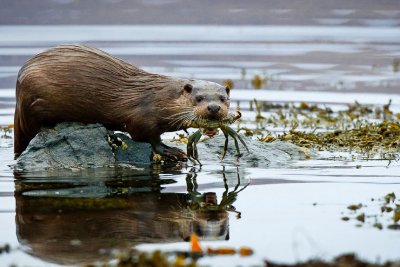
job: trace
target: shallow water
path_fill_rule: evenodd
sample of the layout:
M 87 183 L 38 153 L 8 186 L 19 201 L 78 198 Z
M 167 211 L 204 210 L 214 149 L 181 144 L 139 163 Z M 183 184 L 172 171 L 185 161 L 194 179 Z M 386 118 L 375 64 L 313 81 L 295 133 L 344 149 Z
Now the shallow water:
M 116 248 L 122 249 L 134 246 L 140 250 L 161 249 L 165 251 L 187 250 L 190 245 L 186 241 L 191 232 L 197 232 L 201 238 L 203 246 L 231 246 L 237 248 L 244 245 L 252 247 L 256 253 L 252 257 L 225 256 L 201 259 L 201 263 L 217 266 L 235 265 L 239 259 L 241 265 L 261 264 L 263 259 L 290 262 L 316 257 L 328 259 L 342 253 L 355 252 L 361 257 L 372 261 L 398 259 L 399 231 L 385 229 L 392 219 L 387 215 L 381 214 L 380 209 L 383 196 L 390 192 L 400 193 L 400 162 L 376 161 L 318 160 L 293 161 L 269 168 L 236 167 L 231 165 L 206 162 L 201 170 L 165 168 L 136 170 L 128 169 L 100 169 L 84 171 L 64 171 L 48 173 L 13 175 L 6 164 L 12 163 L 10 141 L 1 139 L 1 206 L 0 215 L 2 223 L 1 234 L 3 240 L 16 250 L 8 254 L 1 255 L 0 260 L 4 266 L 14 263 L 31 266 L 38 264 L 77 264 L 104 259 Z M 370 219 L 359 228 L 356 220 L 345 222 L 340 219 L 344 216 L 355 217 L 356 213 L 349 211 L 346 206 L 360 203 L 364 204 L 363 213 L 377 215 L 377 220 L 385 226 L 382 231 L 372 227 L 374 220 Z M 202 211 L 195 208 L 196 201 L 205 192 L 214 192 L 219 203 L 224 200 L 229 202 L 217 211 Z M 236 214 L 229 205 L 233 205 L 241 215 L 239 220 Z M 224 197 L 224 191 L 231 193 L 231 198 Z
M 390 192 L 400 195 L 400 162 L 391 161 L 351 159 L 348 154 L 320 154 L 312 160 L 295 160 L 264 168 L 255 168 L 218 162 L 206 162 L 201 169 L 163 167 L 138 169 L 99 169 L 86 171 L 14 174 L 8 165 L 12 164 L 12 139 L 1 136 L 0 141 L 0 242 L 10 244 L 13 249 L 11 254 L 0 254 L 0 265 L 37 266 L 73 265 L 109 258 L 116 248 L 122 249 L 134 247 L 139 250 L 161 249 L 165 251 L 187 250 L 190 245 L 186 241 L 191 232 L 198 232 L 204 247 L 231 246 L 237 248 L 246 244 L 256 252 L 252 257 L 224 256 L 200 259 L 200 263 L 216 266 L 261 265 L 264 259 L 288 263 L 318 257 L 329 259 L 343 253 L 356 252 L 361 258 L 373 261 L 399 260 L 400 231 L 386 229 L 392 220 L 388 214 L 380 212 L 383 197 Z M 383 105 L 392 99 L 391 110 L 400 112 L 400 75 L 395 70 L 395 60 L 399 58 L 400 36 L 398 16 L 400 9 L 385 9 L 372 11 L 354 8 L 326 9 L 321 17 L 303 17 L 316 23 L 311 28 L 308 24 L 259 26 L 171 25 L 104 26 L 100 25 L 60 26 L 0 26 L 0 125 L 12 124 L 15 101 L 14 86 L 18 70 L 25 60 L 48 47 L 65 42 L 79 42 L 99 47 L 149 71 L 170 75 L 218 81 L 231 79 L 235 85 L 232 95 L 233 110 L 239 102 L 246 120 L 254 119 L 254 112 L 249 110 L 249 101 L 256 99 L 278 103 L 303 101 L 327 105 L 336 110 L 356 100 L 364 104 Z M 223 200 L 229 202 L 217 211 L 202 211 L 195 207 L 202 194 L 214 191 L 219 204 Z M 359 213 L 347 210 L 348 205 L 363 203 L 362 212 L 369 216 L 361 227 L 356 227 L 359 222 L 353 218 Z M 249 90 L 255 74 L 268 79 L 260 91 Z M 292 9 L 273 8 L 268 12 L 282 16 L 293 13 Z M 376 221 L 382 223 L 383 230 L 372 227 Z M 237 8 L 228 11 L 237 14 L 247 11 Z M 352 218 L 348 223 L 340 219 L 345 216 Z M 283 131 L 267 125 L 269 131 Z
M 292 160 L 258 168 L 221 162 L 212 162 L 202 159 L 203 167 L 152 166 L 154 167 L 78 170 L 72 171 L 66 170 L 37 173 L 13 173 L 8 165 L 13 164 L 12 153 L 12 138 L 2 137 L 0 141 L 1 158 L 0 173 L 0 216 L 3 226 L 0 230 L 3 240 L 13 248 L 12 253 L 0 255 L 0 262 L 6 266 L 14 263 L 31 266 L 42 265 L 76 265 L 113 258 L 117 250 L 132 248 L 142 251 L 184 251 L 189 249 L 188 238 L 193 231 L 200 236 L 202 247 L 230 246 L 236 248 L 249 245 L 256 252 L 252 257 L 222 256 L 201 259 L 200 264 L 216 266 L 234 266 L 239 263 L 243 266 L 261 266 L 264 259 L 287 263 L 316 258 L 330 259 L 342 253 L 357 253 L 361 258 L 371 261 L 399 260 L 398 250 L 400 232 L 386 228 L 392 223 L 392 214 L 381 212 L 384 196 L 392 191 L 400 195 L 400 161 L 391 160 L 363 160 L 351 157 L 349 153 L 321 152 L 309 160 Z M 198 206 L 206 195 L 210 198 L 216 197 L 219 207 L 211 210 L 202 209 Z M 254 111 L 246 110 L 247 102 L 241 101 L 244 123 L 253 128 Z M 387 103 L 386 94 L 372 99 L 365 98 L 365 102 Z M 362 203 L 361 211 L 351 212 L 347 206 Z M 325 104 L 339 111 L 346 103 Z M 365 224 L 354 218 L 362 212 L 366 214 Z M 320 102 L 319 97 L 309 97 L 308 102 Z M 382 223 L 382 230 L 373 227 L 376 222 Z M 392 105 L 392 111 L 399 112 L 400 106 Z M 164 139 L 173 138 L 173 134 L 164 134 Z M 350 217 L 350 221 L 343 221 L 341 217 Z M 271 128 L 271 132 L 283 130 Z

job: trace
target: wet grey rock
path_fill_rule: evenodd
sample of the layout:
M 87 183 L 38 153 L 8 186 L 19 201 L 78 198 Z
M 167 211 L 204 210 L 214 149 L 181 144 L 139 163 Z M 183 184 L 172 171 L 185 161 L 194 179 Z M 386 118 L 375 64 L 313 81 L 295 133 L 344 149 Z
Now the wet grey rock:
M 136 166 L 147 165 L 151 163 L 150 158 L 152 152 L 150 144 L 132 141 L 128 136 L 122 133 L 110 131 L 100 124 L 60 123 L 53 129 L 48 129 L 41 132 L 31 141 L 28 147 L 19 157 L 14 169 L 22 171 L 39 171 L 53 169 L 78 169 L 120 165 L 128 164 Z M 249 149 L 248 153 L 240 143 L 242 157 L 238 160 L 236 154 L 236 149 L 231 137 L 228 147 L 228 152 L 222 163 L 233 164 L 238 164 L 246 166 L 269 166 L 275 164 L 283 164 L 294 159 L 307 159 L 313 154 L 308 150 L 287 142 L 278 141 L 271 143 L 263 143 L 247 137 L 243 137 Z M 215 164 L 221 163 L 221 158 L 225 137 L 220 135 L 198 144 L 199 159 L 202 163 Z M 186 152 L 186 144 L 179 144 L 171 142 L 165 142 L 171 146 L 177 146 Z
M 150 158 L 152 151 L 151 145 L 147 143 L 133 141 L 130 137 L 125 134 L 121 133 L 115 133 L 114 136 L 119 139 L 127 145 L 127 149 L 123 149 L 120 145 L 113 149 L 116 162 L 118 164 L 124 163 L 147 164 L 151 163 Z
M 125 163 L 136 163 L 141 164 L 145 163 L 150 164 L 150 159 L 151 148 L 149 144 L 133 142 L 130 138 L 123 134 L 110 131 L 100 124 L 94 124 L 86 125 L 78 123 L 60 123 L 53 129 L 47 129 L 39 133 L 36 137 L 32 139 L 26 150 L 22 153 L 18 159 L 14 169 L 22 171 L 37 171 L 49 169 L 62 169 L 91 168 L 107 166 Z M 113 145 L 108 142 L 108 136 L 116 136 L 128 145 L 123 149 L 117 145 Z
M 224 163 L 245 165 L 253 167 L 262 166 L 281 165 L 293 160 L 300 160 L 307 159 L 315 155 L 314 153 L 307 149 L 300 147 L 288 142 L 276 141 L 269 143 L 265 143 L 254 140 L 248 137 L 242 136 L 243 139 L 248 146 L 249 152 L 247 151 L 239 141 L 239 145 L 242 156 L 238 159 L 237 156 L 237 152 L 232 138 L 229 138 L 228 149 L 227 154 L 222 162 L 221 159 L 225 138 L 223 135 L 219 135 L 207 140 L 206 140 L 197 144 L 199 159 L 202 164 L 213 162 L 214 164 L 220 162 Z M 187 145 L 183 144 L 178 144 L 177 146 L 185 151 Z

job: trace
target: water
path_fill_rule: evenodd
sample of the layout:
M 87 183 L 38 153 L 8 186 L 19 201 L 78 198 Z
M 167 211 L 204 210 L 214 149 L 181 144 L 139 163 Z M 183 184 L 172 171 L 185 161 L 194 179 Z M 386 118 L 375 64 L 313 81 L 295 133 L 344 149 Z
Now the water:
M 224 256 L 201 259 L 200 263 L 216 266 L 261 265 L 264 259 L 288 263 L 318 257 L 330 259 L 342 253 L 356 252 L 363 259 L 374 261 L 399 260 L 400 231 L 386 229 L 391 222 L 390 215 L 380 212 L 383 197 L 390 192 L 400 195 L 400 162 L 352 159 L 347 155 L 332 161 L 332 154 L 321 153 L 311 160 L 295 160 L 264 168 L 208 162 L 200 169 L 183 168 L 103 169 L 72 172 L 65 171 L 46 173 L 14 174 L 8 166 L 13 163 L 12 138 L 0 137 L 0 242 L 11 244 L 12 253 L 0 255 L 0 265 L 39 266 L 75 265 L 109 258 L 115 249 L 135 248 L 146 251 L 161 249 L 165 251 L 186 250 L 190 247 L 186 240 L 192 231 L 198 232 L 204 247 L 232 246 L 236 248 L 247 244 L 256 252 L 252 257 Z M 283 8 L 275 4 L 267 12 L 274 14 L 268 27 L 258 23 L 251 15 L 252 24 L 216 26 L 205 23 L 200 25 L 162 25 L 163 19 L 144 25 L 28 25 L 0 25 L 0 125 L 12 124 L 15 101 L 14 90 L 17 72 L 25 60 L 48 47 L 61 43 L 84 43 L 101 48 L 149 71 L 170 75 L 222 82 L 230 78 L 234 83 L 232 108 L 239 100 L 245 120 L 254 119 L 254 112 L 249 110 L 249 101 L 256 99 L 283 103 L 304 101 L 327 105 L 337 110 L 356 100 L 364 104 L 383 105 L 391 99 L 393 112 L 400 112 L 400 74 L 395 71 L 400 45 L 399 19 L 400 7 L 365 8 L 360 6 L 345 8 L 329 8 L 296 17 L 292 8 Z M 228 199 L 223 195 L 230 193 L 230 202 L 214 212 L 205 212 L 195 208 L 201 194 L 216 193 L 218 203 Z M 356 217 L 346 206 L 363 203 L 362 211 L 369 216 L 360 228 L 358 220 L 342 221 L 343 216 Z M 261 91 L 251 90 L 251 81 L 256 74 L 268 80 Z M 151 12 L 158 12 L 157 5 L 172 5 L 174 1 L 147 1 L 143 8 Z M 235 14 L 239 19 L 251 9 L 237 6 L 227 10 L 218 10 Z M 52 1 L 57 5 L 69 5 L 74 1 Z M 383 230 L 372 227 L 376 220 L 383 224 Z M 282 26 L 282 21 L 289 18 L 292 24 Z M 268 130 L 277 131 L 269 124 Z M 127 9 L 126 14 L 137 11 Z

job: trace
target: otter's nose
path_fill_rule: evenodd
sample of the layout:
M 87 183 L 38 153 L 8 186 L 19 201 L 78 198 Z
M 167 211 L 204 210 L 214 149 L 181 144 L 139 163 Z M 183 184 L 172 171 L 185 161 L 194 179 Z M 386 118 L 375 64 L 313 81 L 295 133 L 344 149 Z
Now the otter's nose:
M 222 108 L 218 105 L 212 104 L 214 105 L 208 105 L 208 107 L 207 108 L 209 113 L 214 114 L 218 113 L 218 111 Z

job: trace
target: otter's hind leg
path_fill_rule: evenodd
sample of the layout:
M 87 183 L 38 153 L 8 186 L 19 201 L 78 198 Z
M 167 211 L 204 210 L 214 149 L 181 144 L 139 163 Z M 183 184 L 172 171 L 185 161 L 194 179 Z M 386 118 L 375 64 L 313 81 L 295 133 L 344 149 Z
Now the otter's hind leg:
M 36 101 L 29 105 L 29 108 L 23 106 L 24 103 L 17 103 L 17 105 L 14 117 L 14 157 L 18 158 L 21 153 L 26 149 L 29 143 L 41 129 L 41 122 L 36 120 L 32 113 L 33 113 L 31 107 L 33 107 Z
M 29 143 L 32 138 L 32 137 L 25 134 L 23 129 L 23 125 L 21 123 L 20 114 L 17 112 L 15 112 L 14 119 L 14 159 L 18 158 L 21 153 L 25 150 Z

